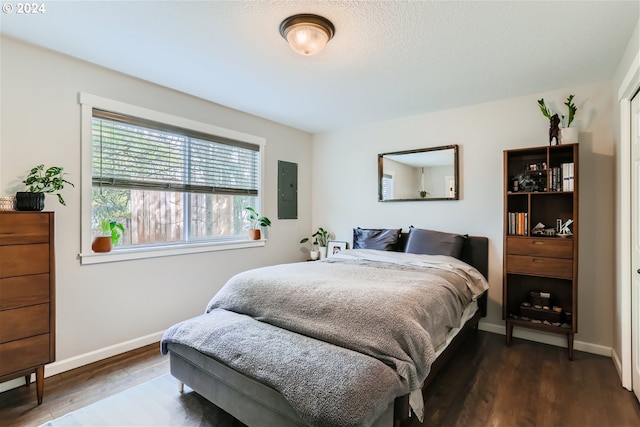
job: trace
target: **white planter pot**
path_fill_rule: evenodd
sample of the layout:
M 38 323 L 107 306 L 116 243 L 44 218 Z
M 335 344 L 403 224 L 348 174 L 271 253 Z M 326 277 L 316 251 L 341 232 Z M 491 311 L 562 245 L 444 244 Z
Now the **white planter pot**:
M 314 261 L 317 260 L 320 256 L 320 252 L 316 250 L 312 250 L 311 252 L 310 250 L 310 259 Z
M 319 247 L 320 259 L 322 259 L 326 258 L 327 254 L 327 247 Z
M 568 127 L 570 128 L 564 128 L 560 129 L 560 139 L 561 139 L 560 143 L 563 144 L 578 143 L 578 129 L 576 128 L 572 128 Z

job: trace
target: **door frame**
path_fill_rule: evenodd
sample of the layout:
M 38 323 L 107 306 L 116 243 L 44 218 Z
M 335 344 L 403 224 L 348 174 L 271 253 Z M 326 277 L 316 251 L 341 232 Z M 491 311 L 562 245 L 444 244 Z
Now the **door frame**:
M 632 269 L 631 250 L 631 166 L 630 162 L 631 154 L 631 100 L 640 88 L 640 54 L 636 54 L 619 88 L 618 93 L 620 129 L 620 143 L 616 161 L 618 184 L 618 198 L 616 218 L 616 246 L 617 258 L 616 265 L 617 285 L 619 289 L 619 296 L 617 300 L 619 304 L 619 334 L 621 338 L 620 347 L 621 354 L 616 355 L 614 350 L 612 355 L 621 378 L 622 386 L 628 390 L 632 390 L 632 350 L 631 341 L 632 337 L 631 294 Z

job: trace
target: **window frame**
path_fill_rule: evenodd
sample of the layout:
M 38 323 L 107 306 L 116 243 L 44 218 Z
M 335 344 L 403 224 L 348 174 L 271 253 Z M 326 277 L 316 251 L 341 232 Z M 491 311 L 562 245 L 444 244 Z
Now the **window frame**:
M 259 186 L 256 209 L 263 212 L 264 173 L 266 138 L 256 136 L 199 122 L 165 113 L 81 92 L 77 95 L 81 109 L 81 241 L 79 257 L 81 264 L 91 264 L 197 253 L 265 246 L 266 239 L 257 240 L 239 239 L 224 239 L 204 242 L 200 241 L 187 243 L 122 248 L 108 253 L 98 254 L 92 252 L 91 245 L 93 236 L 91 228 L 92 152 L 92 121 L 94 108 L 140 118 L 234 140 L 254 144 L 260 146 L 259 177 Z

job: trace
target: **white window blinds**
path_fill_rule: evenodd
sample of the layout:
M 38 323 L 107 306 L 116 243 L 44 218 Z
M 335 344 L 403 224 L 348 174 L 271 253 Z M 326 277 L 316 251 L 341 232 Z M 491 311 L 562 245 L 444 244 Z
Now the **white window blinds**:
M 92 181 L 94 186 L 166 190 L 197 193 L 244 195 L 258 195 L 260 146 L 146 120 L 113 113 L 93 108 L 92 124 Z

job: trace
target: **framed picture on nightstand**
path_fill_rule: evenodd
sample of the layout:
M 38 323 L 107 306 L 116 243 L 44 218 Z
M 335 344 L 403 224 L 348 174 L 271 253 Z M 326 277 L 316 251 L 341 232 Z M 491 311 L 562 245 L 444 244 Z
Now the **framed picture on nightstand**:
M 328 241 L 327 246 L 327 257 L 330 257 L 347 248 L 347 242 L 345 241 Z

